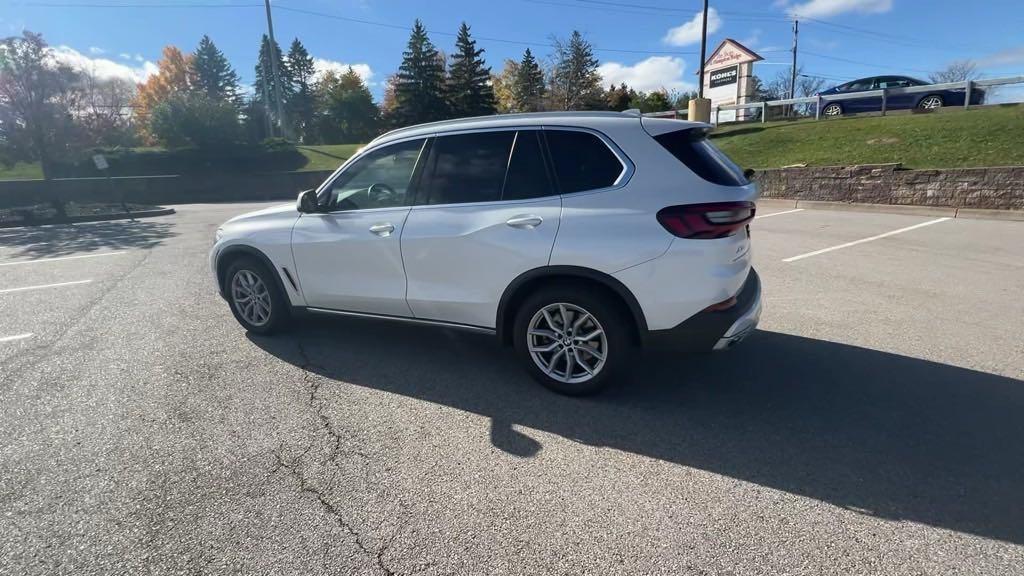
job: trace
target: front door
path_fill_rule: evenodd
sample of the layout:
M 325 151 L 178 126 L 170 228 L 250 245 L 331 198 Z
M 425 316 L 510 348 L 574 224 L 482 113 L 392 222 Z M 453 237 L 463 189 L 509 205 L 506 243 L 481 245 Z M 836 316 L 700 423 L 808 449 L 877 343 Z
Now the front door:
M 293 228 L 292 249 L 301 290 L 309 307 L 410 317 L 411 313 L 406 301 L 406 278 L 402 260 L 400 240 L 413 199 L 412 180 L 425 139 L 414 139 L 385 146 L 366 154 L 336 176 L 318 195 L 323 212 L 302 215 Z

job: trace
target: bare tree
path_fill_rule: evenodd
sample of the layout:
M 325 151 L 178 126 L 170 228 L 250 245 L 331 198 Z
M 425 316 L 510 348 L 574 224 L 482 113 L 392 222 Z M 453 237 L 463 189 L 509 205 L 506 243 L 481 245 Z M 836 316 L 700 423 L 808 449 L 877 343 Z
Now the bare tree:
M 975 62 L 971 60 L 960 60 L 951 62 L 943 69 L 929 75 L 930 80 L 934 83 L 944 83 L 961 82 L 978 78 L 979 76 Z

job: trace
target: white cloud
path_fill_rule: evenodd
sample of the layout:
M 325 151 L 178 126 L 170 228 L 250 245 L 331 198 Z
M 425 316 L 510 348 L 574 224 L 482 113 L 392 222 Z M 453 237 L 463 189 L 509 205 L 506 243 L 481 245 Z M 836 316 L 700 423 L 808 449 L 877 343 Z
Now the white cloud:
M 359 63 L 351 64 L 320 58 L 313 57 L 315 76 L 318 77 L 328 71 L 332 71 L 339 75 L 345 73 L 350 65 L 356 73 L 368 86 L 374 84 L 372 80 L 374 73 L 369 65 L 364 63 Z
M 90 54 L 97 55 L 103 54 L 107 51 L 99 47 L 93 46 L 89 46 L 88 50 Z
M 1008 66 L 1024 64 L 1024 46 L 1017 47 L 1001 51 L 976 60 L 978 65 L 984 67 L 993 67 Z
M 642 91 L 648 91 L 664 89 L 671 91 L 676 90 L 691 90 L 695 88 L 695 84 L 684 81 L 685 62 L 681 58 L 665 56 L 653 56 L 630 66 L 615 62 L 605 62 L 599 66 L 598 71 L 602 77 L 605 85 L 625 83 L 632 88 Z
M 663 38 L 663 42 L 675 46 L 683 46 L 700 42 L 701 38 L 703 12 L 700 12 L 691 20 L 669 30 Z M 722 21 L 717 12 L 714 8 L 709 8 L 708 13 L 707 32 L 709 35 L 721 29 Z
M 762 30 L 759 28 L 755 28 L 749 33 L 751 34 L 739 42 L 748 48 L 753 50 L 756 48 L 760 41 Z
M 120 78 L 136 82 L 143 82 L 151 75 L 156 73 L 158 68 L 154 63 L 147 61 L 143 62 L 141 66 L 135 67 L 127 65 L 104 58 L 91 58 L 68 46 L 62 45 L 50 49 L 53 59 L 74 69 L 91 73 L 100 79 Z
M 785 2 L 781 4 L 788 13 L 797 17 L 816 18 L 823 18 L 848 13 L 876 14 L 891 11 L 893 4 L 893 0 L 810 0 L 802 3 L 790 4 Z

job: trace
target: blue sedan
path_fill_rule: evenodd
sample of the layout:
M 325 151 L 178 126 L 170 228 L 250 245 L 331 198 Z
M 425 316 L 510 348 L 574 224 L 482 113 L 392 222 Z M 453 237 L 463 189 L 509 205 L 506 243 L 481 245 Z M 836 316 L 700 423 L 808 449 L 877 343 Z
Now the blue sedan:
M 963 106 L 965 98 L 965 89 L 938 89 L 931 91 L 887 95 L 886 110 L 911 109 L 936 109 L 945 106 Z M 900 88 L 931 85 L 927 82 L 906 76 L 877 76 L 852 81 L 821 92 L 818 95 L 825 97 L 832 95 L 877 90 L 885 88 Z M 821 114 L 827 116 L 839 116 L 845 114 L 882 111 L 882 101 L 880 96 L 869 96 L 861 98 L 856 98 L 824 102 Z M 971 94 L 971 105 L 982 104 L 984 99 L 984 91 L 974 88 Z

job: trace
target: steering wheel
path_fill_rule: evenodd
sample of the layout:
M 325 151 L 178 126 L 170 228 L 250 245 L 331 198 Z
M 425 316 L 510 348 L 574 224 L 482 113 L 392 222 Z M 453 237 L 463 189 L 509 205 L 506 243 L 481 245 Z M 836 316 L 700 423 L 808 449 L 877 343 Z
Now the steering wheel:
M 382 203 L 387 204 L 398 195 L 396 191 L 388 185 L 383 183 L 374 183 L 367 188 L 367 195 L 369 203 Z

